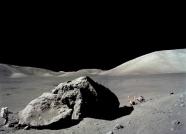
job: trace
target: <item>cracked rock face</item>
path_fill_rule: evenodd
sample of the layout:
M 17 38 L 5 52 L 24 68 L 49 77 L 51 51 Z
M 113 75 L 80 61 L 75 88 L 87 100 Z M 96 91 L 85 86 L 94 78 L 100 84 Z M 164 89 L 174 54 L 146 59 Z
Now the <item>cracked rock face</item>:
M 19 124 L 23 125 L 27 125 L 35 127 L 41 127 L 51 125 L 51 124 L 63 121 L 66 122 L 75 120 L 79 120 L 85 117 L 99 115 L 108 113 L 118 109 L 119 107 L 119 102 L 117 97 L 107 88 L 98 83 L 93 81 L 91 78 L 87 77 L 80 77 L 74 80 L 59 84 L 56 88 L 53 89 L 51 93 L 44 93 L 39 97 L 31 101 L 23 110 L 19 112 Z

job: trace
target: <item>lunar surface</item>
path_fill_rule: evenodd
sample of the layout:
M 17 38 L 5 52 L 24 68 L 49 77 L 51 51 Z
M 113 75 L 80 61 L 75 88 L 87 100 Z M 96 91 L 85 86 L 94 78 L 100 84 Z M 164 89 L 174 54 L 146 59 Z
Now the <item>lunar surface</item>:
M 136 58 L 110 70 L 104 71 L 96 69 L 81 70 L 76 72 L 54 72 L 49 70 L 29 67 L 21 67 L 10 65 L 0 64 L 0 108 L 7 106 L 13 114 L 8 115 L 10 122 L 16 114 L 23 109 L 33 100 L 45 92 L 50 92 L 60 83 L 73 80 L 81 76 L 88 76 L 95 81 L 96 81 L 108 88 L 117 96 L 120 103 L 120 108 L 127 107 L 131 107 L 128 100 L 128 96 L 143 96 L 145 100 L 144 102 L 139 102 L 133 106 L 133 110 L 128 113 L 124 109 L 121 116 L 116 116 L 110 119 L 97 117 L 93 118 L 89 117 L 84 118 L 79 122 L 67 127 L 60 127 L 51 129 L 47 128 L 43 129 L 36 129 L 32 128 L 28 130 L 11 128 L 3 126 L 4 119 L 0 118 L 0 134 L 10 133 L 21 134 L 185 134 L 186 132 L 186 49 L 179 49 L 175 50 L 168 50 L 155 52 Z

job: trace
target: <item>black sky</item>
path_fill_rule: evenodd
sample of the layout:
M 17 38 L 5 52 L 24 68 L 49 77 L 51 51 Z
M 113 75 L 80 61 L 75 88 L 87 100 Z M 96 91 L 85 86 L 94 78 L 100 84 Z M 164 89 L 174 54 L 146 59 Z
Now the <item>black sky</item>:
M 1 36 L 0 63 L 12 64 L 24 66 L 29 66 L 46 68 L 58 71 L 59 70 L 70 71 L 85 68 L 92 68 L 109 69 L 117 66 L 129 60 L 148 53 L 159 50 L 184 48 L 185 43 L 184 34 L 183 35 L 184 29 L 182 26 L 183 20 L 175 15 L 177 21 L 173 21 L 171 17 L 167 13 L 167 15 L 158 16 L 154 14 L 150 15 L 134 14 L 130 16 L 126 16 L 125 14 L 113 14 L 109 13 L 95 14 L 94 13 L 88 14 L 78 14 L 74 13 L 70 14 L 50 14 L 46 12 L 42 13 L 30 13 L 26 14 L 22 13 L 18 14 L 12 12 L 9 14 L 4 16 L 3 23 L 1 26 Z

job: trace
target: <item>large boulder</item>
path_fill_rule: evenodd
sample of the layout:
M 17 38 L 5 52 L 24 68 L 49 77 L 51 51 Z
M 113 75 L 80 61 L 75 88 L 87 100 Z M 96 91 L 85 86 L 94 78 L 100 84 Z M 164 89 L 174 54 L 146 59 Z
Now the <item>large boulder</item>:
M 113 112 L 119 108 L 119 102 L 117 97 L 107 88 L 98 83 L 93 81 L 91 78 L 87 77 L 81 77 L 74 80 L 59 84 L 57 87 L 52 90 L 52 93 L 44 93 L 39 97 L 31 101 L 23 110 L 19 112 L 19 124 L 23 125 L 27 125 L 35 127 L 41 127 L 50 125 L 57 122 L 66 121 L 66 122 L 75 120 L 79 120 L 85 117 L 100 116 L 109 113 Z
M 61 103 L 57 100 L 57 96 L 56 94 L 48 93 L 43 93 L 41 96 L 31 101 L 23 110 L 19 112 L 18 117 L 19 115 L 19 124 L 26 125 L 30 126 L 37 127 L 47 126 L 51 124 L 59 121 L 63 119 L 68 120 L 66 119 L 71 119 L 72 109 L 70 109 Z

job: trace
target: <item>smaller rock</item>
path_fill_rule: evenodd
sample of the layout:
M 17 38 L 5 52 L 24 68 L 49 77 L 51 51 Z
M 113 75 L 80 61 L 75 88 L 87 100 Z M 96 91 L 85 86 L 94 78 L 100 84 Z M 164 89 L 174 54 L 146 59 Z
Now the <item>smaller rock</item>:
M 135 99 L 141 103 L 145 101 L 144 97 L 142 96 L 140 96 Z
M 110 131 L 105 134 L 114 134 L 114 132 L 112 131 Z
M 180 121 L 178 120 L 174 120 L 170 123 L 173 125 L 174 130 L 182 128 L 184 124 Z
M 128 96 L 128 101 L 131 106 L 135 105 L 136 104 L 135 99 L 136 101 L 135 96 Z
M 124 126 L 120 124 L 116 124 L 114 128 L 114 130 L 117 130 L 125 128 L 124 127 Z
M 138 104 L 134 101 L 129 101 L 130 105 L 133 106 L 131 105 L 135 105 Z
M 31 127 L 28 126 L 24 127 L 23 131 L 24 130 L 29 130 L 30 128 Z
M 7 125 L 8 121 L 9 116 L 8 118 L 9 114 L 8 107 L 3 107 L 1 108 L 0 117 L 3 118 L 4 118 L 4 125 Z
M 172 123 L 172 125 L 178 125 L 182 123 L 178 120 L 173 120 Z
M 172 91 L 171 90 L 170 95 L 173 95 L 175 93 Z

